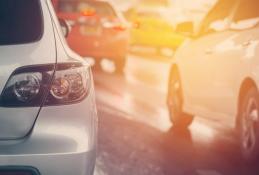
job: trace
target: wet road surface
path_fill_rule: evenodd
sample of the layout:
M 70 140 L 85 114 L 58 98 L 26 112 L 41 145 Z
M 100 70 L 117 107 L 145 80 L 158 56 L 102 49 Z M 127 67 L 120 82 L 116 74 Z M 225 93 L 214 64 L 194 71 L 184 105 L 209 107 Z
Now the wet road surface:
M 259 175 L 259 161 L 257 165 L 247 165 L 241 159 L 235 135 L 232 130 L 219 123 L 215 123 L 197 118 L 188 131 L 173 129 L 169 121 L 165 103 L 166 95 L 166 85 L 167 73 L 170 66 L 166 63 L 155 60 L 151 60 L 136 58 L 132 56 L 128 62 L 125 76 L 111 74 L 100 72 L 94 72 L 98 110 L 99 114 L 99 145 L 96 171 L 96 175 Z

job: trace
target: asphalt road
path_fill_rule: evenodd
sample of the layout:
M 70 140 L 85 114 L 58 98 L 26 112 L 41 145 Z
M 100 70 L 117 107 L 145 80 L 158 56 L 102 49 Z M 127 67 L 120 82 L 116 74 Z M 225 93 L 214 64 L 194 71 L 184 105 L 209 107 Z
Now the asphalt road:
M 94 72 L 98 110 L 99 114 L 99 146 L 96 170 L 96 175 L 259 175 L 259 162 L 255 165 L 248 165 L 243 162 L 240 156 L 234 132 L 220 123 L 214 123 L 197 118 L 188 131 L 173 129 L 169 121 L 165 103 L 167 74 L 169 67 L 167 63 L 154 60 L 142 59 L 131 56 L 128 62 L 125 76 L 118 75 L 100 72 Z

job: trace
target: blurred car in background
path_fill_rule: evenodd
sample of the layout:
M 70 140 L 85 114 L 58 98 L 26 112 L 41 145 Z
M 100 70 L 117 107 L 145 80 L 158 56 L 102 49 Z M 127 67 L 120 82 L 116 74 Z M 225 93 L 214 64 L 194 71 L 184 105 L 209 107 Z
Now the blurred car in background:
M 84 57 L 90 57 L 94 58 L 96 63 L 100 65 L 101 60 L 104 58 L 112 60 L 115 64 L 118 71 L 122 71 L 124 66 L 127 53 L 128 49 L 129 39 L 129 26 L 127 22 L 119 11 L 115 10 L 114 6 L 110 2 L 101 0 L 52 0 L 56 10 L 59 17 L 67 20 L 72 27 L 71 33 L 67 39 L 69 46 L 75 51 Z
M 139 46 L 151 47 L 156 49 L 158 55 L 163 55 L 164 50 L 170 49 L 172 52 L 178 48 L 183 42 L 186 38 L 186 36 L 179 34 L 174 31 L 174 25 L 167 20 L 165 16 L 168 9 L 163 7 L 157 7 L 159 8 L 151 7 L 143 8 L 141 7 L 137 8 L 135 7 L 128 10 L 125 14 L 127 18 L 133 25 L 131 32 L 131 43 L 130 41 L 132 47 Z
M 258 160 L 259 152 L 259 97 L 258 93 L 259 81 L 259 68 L 258 70 L 259 61 L 259 0 L 219 0 L 203 20 L 200 25 L 198 32 L 190 35 L 194 35 L 183 46 L 179 48 L 175 54 L 175 62 L 172 66 L 170 75 L 168 93 L 168 107 L 172 123 L 177 127 L 186 128 L 192 123 L 194 116 L 200 116 L 210 120 L 215 121 L 221 125 L 230 126 L 236 129 L 236 132 L 240 139 L 238 139 L 242 154 L 247 162 L 254 162 Z M 185 29 L 183 24 L 180 28 Z

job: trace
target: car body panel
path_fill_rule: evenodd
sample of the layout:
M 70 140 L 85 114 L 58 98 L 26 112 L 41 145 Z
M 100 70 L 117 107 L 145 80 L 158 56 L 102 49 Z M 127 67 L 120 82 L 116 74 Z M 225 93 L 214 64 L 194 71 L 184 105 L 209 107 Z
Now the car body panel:
M 193 110 L 199 111 L 199 114 L 209 113 L 209 111 L 220 111 L 220 115 L 225 116 L 227 115 L 230 116 L 236 115 L 236 107 L 233 103 L 233 101 L 236 101 L 236 83 L 239 70 L 234 68 L 237 66 L 241 67 L 243 63 L 241 61 L 237 61 L 240 54 L 237 49 L 235 53 L 227 49 L 226 45 L 230 42 L 231 38 L 235 37 L 235 32 L 227 31 L 196 40 L 188 46 L 190 47 L 189 52 L 185 52 L 185 56 L 180 57 L 183 59 L 180 64 L 181 70 L 188 70 L 181 72 L 184 94 L 185 101 L 187 106 L 192 106 Z M 207 117 L 218 119 L 220 118 L 215 115 L 208 114 Z M 226 74 L 225 70 L 232 70 L 230 74 Z M 223 50 L 217 50 L 223 47 Z
M 140 19 L 134 19 L 138 22 L 135 23 L 140 26 L 131 30 L 131 45 L 136 45 L 154 47 L 163 48 L 170 48 L 175 49 L 181 45 L 186 38 L 183 35 L 179 34 L 173 32 L 173 27 L 169 25 L 164 22 L 158 21 L 157 20 L 138 18 Z
M 183 107 L 185 112 L 217 121 L 223 121 L 222 123 L 235 127 L 238 111 L 240 92 L 242 86 L 246 79 L 251 79 L 258 86 L 258 77 L 259 35 L 259 29 L 258 25 L 259 19 L 255 19 L 254 24 L 246 20 L 243 21 L 243 28 L 237 29 L 233 29 L 234 22 L 229 21 L 229 27 L 225 30 L 204 34 L 194 39 L 188 40 L 176 53 L 176 60 L 180 73 L 183 91 L 184 103 Z
M 75 52 L 79 53 L 82 57 L 107 58 L 115 59 L 118 58 L 124 58 L 126 55 L 128 49 L 129 37 L 128 25 L 125 20 L 122 16 L 114 7 L 110 2 L 109 5 L 114 11 L 114 16 L 108 16 L 90 15 L 88 16 L 84 15 L 80 12 L 64 12 L 58 9 L 59 3 L 70 1 L 64 0 L 60 0 L 54 2 L 59 17 L 65 19 L 72 24 L 72 30 L 70 34 L 67 39 L 69 45 Z M 108 22 L 118 25 L 118 27 L 123 27 L 117 29 L 104 27 L 105 22 L 110 23 Z M 95 1 L 101 3 L 107 3 L 109 2 L 103 1 Z M 79 3 L 84 1 L 76 1 Z
M 94 87 L 92 74 L 90 73 L 90 84 L 88 95 L 83 100 L 78 103 L 72 104 L 52 106 L 43 106 L 35 119 L 34 126 L 26 136 L 26 137 L 9 140 L 0 140 L 0 167 L 6 167 L 32 167 L 38 170 L 41 175 L 69 175 L 73 174 L 82 175 L 92 175 L 94 171 L 96 157 L 97 131 L 97 124 L 98 120 L 95 99 Z M 52 53 L 42 53 L 37 55 L 53 54 L 55 59 L 50 59 L 48 56 L 45 60 L 39 58 L 38 62 L 24 63 L 24 65 L 28 64 L 49 63 L 63 63 L 80 62 L 90 70 L 90 65 L 84 59 L 74 52 L 67 46 L 65 38 L 63 37 L 61 29 L 50 0 L 40 0 L 45 14 L 46 12 L 46 22 L 51 21 L 51 23 L 45 23 L 45 25 L 49 27 L 53 33 L 48 36 L 51 37 L 55 37 L 55 45 L 49 49 L 47 46 L 51 46 L 50 39 L 48 43 L 44 46 L 47 50 L 44 51 Z M 34 111 L 30 108 L 21 108 L 21 110 L 27 111 L 27 118 L 28 116 L 28 111 Z M 35 51 L 28 50 L 28 53 L 34 53 L 37 49 Z M 12 109 L 13 113 L 17 112 L 16 109 Z M 23 121 L 18 119 L 20 125 Z M 22 61 L 17 60 L 19 65 Z M 1 116 L 2 118 L 2 111 L 0 111 Z M 2 119 L 0 118 L 2 124 Z
M 163 48 L 168 48 L 175 49 L 181 45 L 186 38 L 185 36 L 174 32 L 174 25 L 171 24 L 165 17 L 161 16 L 161 12 L 162 14 L 168 9 L 162 9 L 160 14 L 157 12 L 159 8 L 157 10 L 156 8 L 144 9 L 144 10 L 140 8 L 138 9 L 133 9 L 129 11 L 127 15 L 129 20 L 136 26 L 131 29 L 131 39 L 130 44 L 132 45 L 136 45 L 152 47 Z
M 45 3 L 42 3 L 42 7 L 44 24 L 43 36 L 40 40 L 33 43 L 8 46 L 0 46 L 1 59 L 0 72 L 0 88 L 1 92 L 2 92 L 7 81 L 16 68 L 31 65 L 38 64 L 53 64 L 53 67 L 56 62 L 55 45 L 54 35 L 52 27 L 52 24 L 49 13 L 45 13 L 49 10 Z M 32 128 L 39 111 L 41 107 L 16 108 L 12 108 L 0 107 L 0 139 L 17 139 L 25 137 L 29 133 Z
M 94 89 L 92 84 L 91 93 L 82 103 L 71 105 L 63 106 L 43 107 L 40 113 L 32 133 L 29 137 L 22 140 L 4 142 L 0 142 L 0 165 L 7 165 L 11 166 L 24 165 L 29 165 L 38 169 L 42 175 L 47 175 L 51 174 L 56 175 L 68 175 L 72 174 L 85 175 L 90 175 L 92 170 L 94 169 L 94 165 L 96 153 L 97 114 L 95 104 Z M 86 106 L 92 107 L 87 109 Z

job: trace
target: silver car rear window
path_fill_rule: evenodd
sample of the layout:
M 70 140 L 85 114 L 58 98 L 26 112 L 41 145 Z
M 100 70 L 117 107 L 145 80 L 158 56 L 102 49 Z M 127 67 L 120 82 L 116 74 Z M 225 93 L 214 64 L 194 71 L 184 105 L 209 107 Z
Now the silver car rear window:
M 40 40 L 43 33 L 43 24 L 41 4 L 40 4 L 39 0 L 0 0 L 0 45 L 5 45 L 22 44 L 34 42 Z

